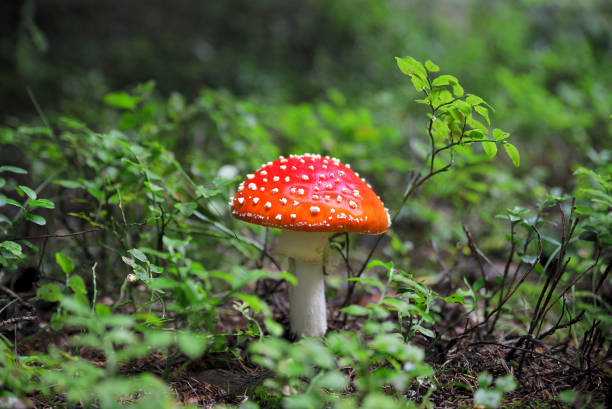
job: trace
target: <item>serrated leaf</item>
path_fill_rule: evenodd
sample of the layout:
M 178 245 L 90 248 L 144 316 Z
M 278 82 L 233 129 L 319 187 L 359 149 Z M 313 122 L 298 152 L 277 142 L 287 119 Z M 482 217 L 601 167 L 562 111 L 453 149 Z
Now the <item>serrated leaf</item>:
M 62 297 L 62 293 L 61 288 L 56 284 L 51 283 L 41 286 L 37 291 L 37 297 L 46 301 L 55 302 L 59 301 Z
M 68 275 L 73 272 L 75 267 L 73 263 L 73 262 L 70 257 L 59 252 L 57 253 L 56 254 L 56 260 L 57 264 L 61 267 L 63 272 L 67 275 Z
M 21 184 L 18 188 L 25 194 L 30 198 L 28 199 L 34 200 L 38 197 L 37 196 L 36 192 L 32 189 L 26 186 L 22 185 Z
M 497 147 L 496 142 L 492 141 L 490 142 L 483 142 L 481 143 L 484 150 L 486 154 L 489 158 L 492 158 L 496 156 L 497 152 Z
M 41 226 L 46 225 L 46 220 L 44 217 L 30 213 L 23 214 L 25 219 L 30 221 Z
M 518 149 L 513 145 L 507 142 L 503 144 L 504 147 L 506 152 L 516 167 L 519 167 L 520 163 L 520 157 Z
M 5 172 L 10 172 L 18 174 L 26 174 L 29 173 L 25 170 L 19 167 L 13 166 L 0 166 L 0 173 Z

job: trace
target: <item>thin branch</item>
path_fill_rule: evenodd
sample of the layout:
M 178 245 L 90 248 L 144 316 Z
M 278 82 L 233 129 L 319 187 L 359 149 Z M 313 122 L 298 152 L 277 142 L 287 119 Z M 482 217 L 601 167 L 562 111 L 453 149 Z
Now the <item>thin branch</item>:
M 97 229 L 93 229 L 82 231 L 72 233 L 60 234 L 52 234 L 33 236 L 21 237 L 7 238 L 6 240 L 14 241 L 31 240 L 41 239 L 56 238 L 62 238 L 74 236 L 82 235 L 94 232 L 103 231 L 104 229 L 99 228 Z
M 580 371 L 581 369 L 574 365 L 562 360 L 543 353 L 536 352 L 528 349 L 510 345 L 506 345 L 498 342 L 492 341 L 478 341 L 480 342 L 475 342 L 468 345 L 468 346 L 487 345 L 494 345 L 499 346 L 505 348 L 516 350 L 553 360 L 570 367 L 573 369 Z

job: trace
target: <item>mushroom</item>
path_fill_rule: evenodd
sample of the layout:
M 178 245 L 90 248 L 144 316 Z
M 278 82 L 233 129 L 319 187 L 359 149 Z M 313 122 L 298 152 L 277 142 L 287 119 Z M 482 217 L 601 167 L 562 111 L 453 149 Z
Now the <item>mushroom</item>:
M 233 217 L 255 224 L 283 229 L 276 252 L 289 258 L 289 270 L 297 279 L 297 285 L 289 288 L 290 318 L 291 332 L 297 335 L 323 336 L 327 328 L 323 268 L 329 258 L 328 233 L 341 232 L 353 232 L 369 234 L 379 234 L 385 232 L 391 224 L 388 211 L 366 181 L 337 159 L 314 154 L 304 154 L 281 158 L 263 165 L 255 173 L 247 175 L 247 179 L 239 185 L 237 193 L 230 201 Z

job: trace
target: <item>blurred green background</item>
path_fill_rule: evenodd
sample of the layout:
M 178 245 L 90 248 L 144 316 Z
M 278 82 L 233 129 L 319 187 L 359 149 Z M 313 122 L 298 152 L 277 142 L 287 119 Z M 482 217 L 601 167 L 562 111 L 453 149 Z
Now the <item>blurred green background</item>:
M 458 158 L 459 170 L 442 176 L 400 218 L 396 229 L 427 237 L 430 232 L 448 238 L 461 234 L 458 221 L 475 217 L 490 222 L 496 212 L 520 203 L 532 205 L 551 191 L 571 191 L 574 186 L 572 171 L 580 164 L 594 169 L 610 163 L 612 95 L 612 3 L 604 0 L 438 1 L 325 0 L 145 1 L 4 0 L 0 17 L 0 100 L 3 123 L 15 129 L 27 119 L 41 123 L 40 111 L 50 118 L 61 116 L 76 117 L 98 132 L 117 128 L 163 144 L 201 181 L 214 179 L 222 165 L 233 165 L 240 175 L 276 155 L 309 151 L 335 155 L 349 162 L 372 181 L 391 208 L 399 202 L 406 181 L 406 172 L 419 166 L 425 147 L 425 107 L 413 103 L 418 94 L 397 68 L 393 56 L 410 55 L 422 61 L 430 59 L 458 78 L 467 91 L 484 97 L 495 109 L 492 118 L 494 125 L 510 133 L 522 156 L 519 170 L 505 156 L 495 164 L 476 154 Z M 155 85 L 137 89 L 145 101 L 137 112 L 117 113 L 121 103 L 103 102 L 108 92 L 129 90 L 152 79 Z M 37 150 L 15 154 L 7 149 L 0 159 L 17 164 L 31 160 Z

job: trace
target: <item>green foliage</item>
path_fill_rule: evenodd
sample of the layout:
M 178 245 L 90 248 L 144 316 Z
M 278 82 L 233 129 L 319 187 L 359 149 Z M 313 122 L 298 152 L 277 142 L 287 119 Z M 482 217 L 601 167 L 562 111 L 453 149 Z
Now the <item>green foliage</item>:
M 510 392 L 515 389 L 517 385 L 512 375 L 508 375 L 495 379 L 495 382 L 492 386 L 493 378 L 489 373 L 485 372 L 479 375 L 478 380 L 478 389 L 474 395 L 474 402 L 475 406 L 490 409 L 496 409 L 501 406 L 503 399 L 503 394 L 506 392 Z
M 326 44 L 313 65 L 321 68 L 321 85 L 300 75 L 293 88 L 278 90 L 278 95 L 241 95 L 211 89 L 168 92 L 153 81 L 111 93 L 105 83 L 94 89 L 97 100 L 81 89 L 87 101 L 64 101 L 41 122 L 11 120 L 0 130 L 0 144 L 17 152 L 21 166 L 0 165 L 0 263 L 3 283 L 10 284 L 23 268 L 37 266 L 42 274 L 30 301 L 50 306 L 49 325 L 40 330 L 55 335 L 70 334 L 67 346 L 32 352 L 5 337 L 0 340 L 2 397 L 40 395 L 52 401 L 59 393 L 67 404 L 106 407 L 176 407 L 169 384 L 173 377 L 202 357 L 221 356 L 245 365 L 254 363 L 272 373 L 264 385 L 248 394 L 256 403 L 246 402 L 243 407 L 426 408 L 438 382 L 426 355 L 465 322 L 464 330 L 482 330 L 485 336 L 500 328 L 509 333 L 544 338 L 585 337 L 593 329 L 610 339 L 610 308 L 599 290 L 607 282 L 605 258 L 612 244 L 610 153 L 603 146 L 600 153 L 588 149 L 609 96 L 599 90 L 608 74 L 594 63 L 591 68 L 566 65 L 571 48 L 558 55 L 542 50 L 524 55 L 519 43 L 528 42 L 529 33 L 513 26 L 515 40 L 498 30 L 507 5 L 491 10 L 492 18 L 481 18 L 481 9 L 470 2 L 467 18 L 491 35 L 483 39 L 472 32 L 472 24 L 460 45 L 423 63 L 412 57 L 397 58 L 398 71 L 406 75 L 420 98 L 407 110 L 415 91 L 399 86 L 393 67 L 378 69 L 373 47 L 382 23 L 397 37 L 382 44 L 403 44 L 407 22 L 392 11 L 403 6 L 364 0 L 358 5 L 369 12 L 346 13 L 355 7 L 354 2 L 316 2 L 318 13 L 332 21 L 332 34 L 336 30 L 363 41 L 369 57 L 362 60 L 340 55 L 331 65 Z M 367 176 L 393 211 L 394 228 L 380 258 L 391 258 L 386 264 L 377 259 L 349 278 L 349 289 L 376 296 L 358 304 L 344 303 L 338 314 L 360 331 L 336 330 L 323 339 L 303 339 L 292 344 L 283 338 L 279 308 L 268 305 L 263 283 L 272 280 L 296 281 L 281 268 L 268 268 L 271 233 L 230 218 L 227 202 L 240 176 L 280 154 L 313 151 L 340 157 Z M 564 161 L 547 155 L 540 164 L 536 138 L 549 142 L 559 134 L 564 158 L 583 159 L 587 155 L 596 166 L 576 168 L 576 215 L 570 198 L 542 185 L 552 176 L 545 161 Z M 474 396 L 474 404 L 496 408 L 516 385 L 510 377 L 494 379 L 484 373 Z M 229 65 L 243 73 L 235 81 L 268 90 L 276 77 L 242 55 L 238 63 Z M 167 366 L 156 376 L 123 370 L 136 361 L 156 354 Z M 37 58 L 25 39 L 19 51 L 20 69 L 28 77 Z M 29 9 L 26 29 L 40 53 L 46 47 Z M 474 242 L 465 243 L 461 222 L 476 223 L 483 251 Z M 351 273 L 349 251 L 364 251 L 370 244 L 367 238 L 335 247 L 343 251 Z M 455 42 L 458 29 L 450 19 L 434 29 Z M 295 104 L 289 96 L 305 87 L 318 98 Z M 338 296 L 345 289 L 339 276 L 329 275 L 330 295 Z M 502 51 L 500 58 L 477 55 L 495 40 Z M 333 73 L 335 63 L 361 64 L 359 71 Z M 367 70 L 381 86 L 372 87 L 359 80 Z M 416 50 L 430 41 L 414 31 Z M 417 401 L 408 392 L 419 385 L 425 391 Z M 504 249 L 511 251 L 503 271 L 498 270 Z M 556 76 L 580 76 L 580 83 L 556 80 Z M 444 322 L 449 310 L 460 311 L 456 321 Z M 434 290 L 430 284 L 442 279 L 449 287 Z M 567 223 L 576 221 L 577 235 L 570 234 Z M 476 257 L 479 269 L 466 263 L 468 256 Z M 528 19 L 522 12 L 513 11 L 518 22 Z M 492 125 L 492 118 L 514 136 Z M 552 45 L 565 49 L 567 38 Z M 526 207 L 540 201 L 536 212 Z M 492 223 L 496 214 L 506 222 Z M 590 50 L 576 50 L 584 58 Z M 7 313 L 19 310 L 7 304 Z M 427 342 L 427 351 L 415 345 Z

